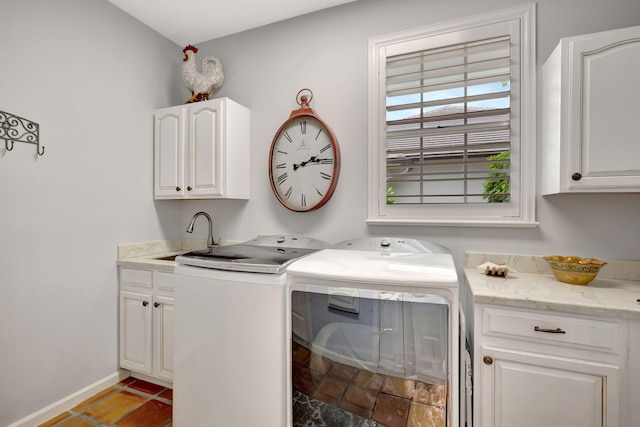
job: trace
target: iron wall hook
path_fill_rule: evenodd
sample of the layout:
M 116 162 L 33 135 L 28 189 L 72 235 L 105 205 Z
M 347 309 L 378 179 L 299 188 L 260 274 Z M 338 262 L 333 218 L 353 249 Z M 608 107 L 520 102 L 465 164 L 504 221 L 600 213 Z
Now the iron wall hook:
M 36 123 L 15 115 L 0 110 L 0 139 L 5 139 L 5 147 L 7 151 L 12 151 L 14 147 L 14 142 L 19 142 L 32 144 L 36 145 L 36 151 L 38 155 L 43 155 L 45 147 L 40 145 L 39 138 L 39 124 Z

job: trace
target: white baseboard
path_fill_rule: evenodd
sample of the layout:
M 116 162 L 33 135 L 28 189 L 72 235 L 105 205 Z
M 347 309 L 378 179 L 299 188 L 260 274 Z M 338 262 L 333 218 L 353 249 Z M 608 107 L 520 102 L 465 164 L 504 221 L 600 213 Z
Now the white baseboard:
M 13 423 L 7 427 L 36 427 L 41 424 L 71 409 L 88 398 L 130 376 L 130 372 L 126 370 L 120 370 L 66 397 Z

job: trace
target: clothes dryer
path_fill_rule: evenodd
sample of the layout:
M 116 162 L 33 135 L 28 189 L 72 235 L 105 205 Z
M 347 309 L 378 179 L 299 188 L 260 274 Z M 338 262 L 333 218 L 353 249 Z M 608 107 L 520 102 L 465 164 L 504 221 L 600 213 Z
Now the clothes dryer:
M 316 425 L 348 426 L 353 425 L 440 425 L 459 427 L 459 333 L 458 278 L 452 255 L 442 246 L 429 242 L 396 238 L 368 238 L 346 241 L 293 262 L 287 270 L 289 320 L 288 329 L 291 334 L 289 357 L 289 425 L 294 427 Z

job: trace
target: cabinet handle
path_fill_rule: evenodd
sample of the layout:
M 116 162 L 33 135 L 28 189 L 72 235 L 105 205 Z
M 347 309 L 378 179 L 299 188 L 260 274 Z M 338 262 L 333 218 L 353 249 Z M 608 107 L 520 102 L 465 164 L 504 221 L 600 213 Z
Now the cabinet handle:
M 581 180 L 582 176 L 580 173 L 576 172 L 577 173 L 573 173 L 571 177 L 573 179 L 571 180 L 577 181 Z
M 533 331 L 547 333 L 560 334 L 564 334 L 567 333 L 560 328 L 553 329 L 541 328 L 537 326 L 535 326 Z
M 483 362 L 487 365 L 492 365 L 493 363 L 493 358 L 489 356 L 484 356 L 483 358 Z
M 191 185 L 190 187 L 189 185 L 187 188 L 188 191 L 191 191 L 192 189 Z
M 176 192 L 177 190 L 178 192 L 182 190 L 181 189 L 178 185 L 176 188 Z
M 149 304 L 148 301 L 144 301 L 143 300 L 142 305 L 145 307 Z
M 160 306 L 160 303 L 156 302 L 154 303 L 154 307 L 156 307 L 156 308 Z

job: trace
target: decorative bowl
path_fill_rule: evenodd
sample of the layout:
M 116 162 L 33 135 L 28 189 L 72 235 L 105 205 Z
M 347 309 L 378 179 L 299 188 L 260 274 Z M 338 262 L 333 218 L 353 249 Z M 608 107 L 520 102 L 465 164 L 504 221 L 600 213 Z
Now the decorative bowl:
M 544 258 L 549 264 L 553 273 L 559 281 L 566 283 L 578 285 L 586 285 L 596 277 L 599 271 L 607 262 L 591 258 L 583 258 L 575 256 L 563 256 L 556 255 L 552 256 L 545 256 Z

